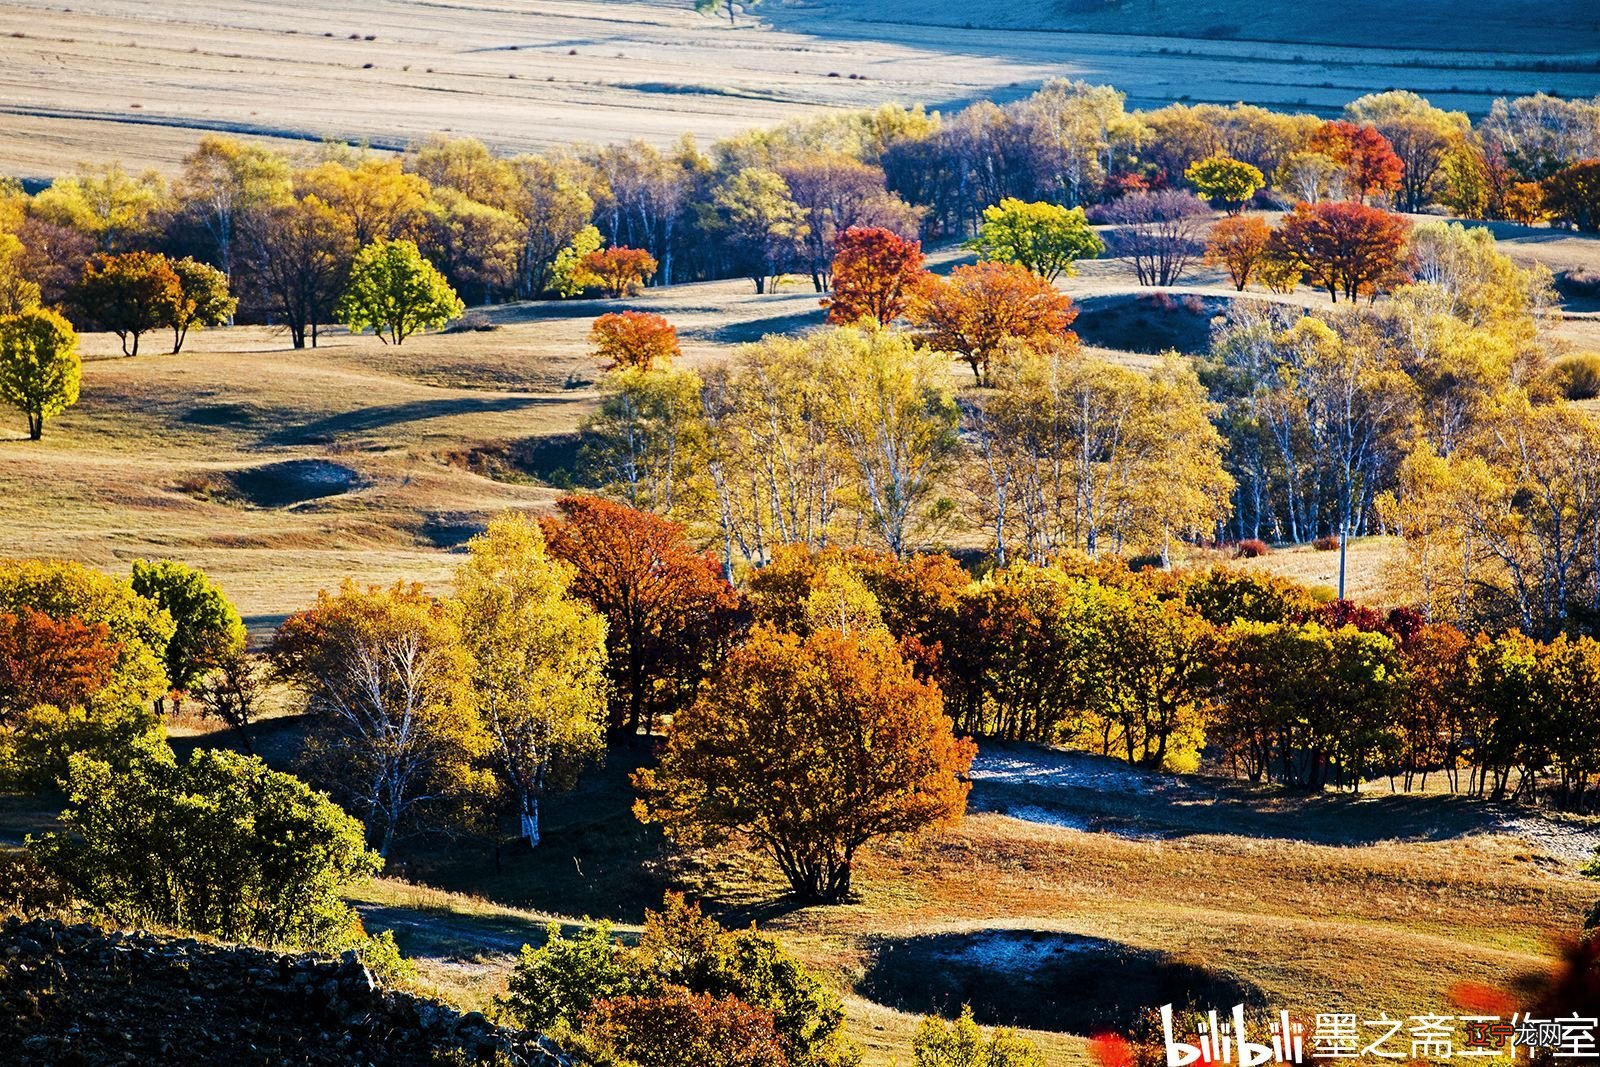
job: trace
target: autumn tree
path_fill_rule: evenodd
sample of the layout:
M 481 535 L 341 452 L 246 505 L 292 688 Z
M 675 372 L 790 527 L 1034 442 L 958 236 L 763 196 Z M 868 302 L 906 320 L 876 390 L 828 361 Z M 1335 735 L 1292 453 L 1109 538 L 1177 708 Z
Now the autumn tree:
M 1388 141 L 1402 167 L 1398 192 L 1400 204 L 1405 210 L 1415 212 L 1426 206 L 1436 191 L 1437 180 L 1448 156 L 1472 132 L 1468 118 L 1463 112 L 1448 112 L 1433 106 L 1416 93 L 1401 90 L 1365 95 L 1346 106 L 1346 114 L 1352 122 L 1371 127 Z
M 597 359 L 606 361 L 608 371 L 629 368 L 648 371 L 669 365 L 682 354 L 676 330 L 663 316 L 645 312 L 624 311 L 599 316 L 591 326 L 589 340 L 593 346 L 592 355 Z
M 700 377 L 691 370 L 666 367 L 652 370 L 624 367 L 607 373 L 599 384 L 600 402 L 598 409 L 581 423 L 580 430 L 585 440 L 578 457 L 581 469 L 595 483 L 634 506 L 671 515 L 683 503 L 704 452 L 705 436 Z
M 1582 232 L 1591 233 L 1600 232 L 1600 159 L 1586 159 L 1566 167 L 1547 178 L 1543 183 L 1544 205 L 1557 218 Z
M 173 355 L 179 352 L 191 328 L 222 325 L 231 319 L 238 302 L 229 292 L 227 276 L 221 271 L 188 256 L 170 263 L 179 280 L 179 294 L 171 309 L 170 319 L 166 324 L 174 331 Z
M 44 420 L 59 414 L 78 400 L 81 375 L 81 361 L 77 351 L 77 336 L 70 323 L 56 312 L 40 308 L 31 308 L 0 317 L 0 401 L 23 412 L 26 417 L 29 439 L 40 440 Z
M 848 898 L 854 857 L 861 846 L 879 836 L 924 831 L 960 818 L 968 788 L 963 780 L 976 746 L 955 739 L 937 687 L 917 680 L 891 638 L 881 631 L 851 632 L 822 629 L 803 639 L 762 627 L 732 653 L 700 699 L 678 714 L 659 766 L 635 775 L 642 796 L 636 807 L 642 818 L 662 822 L 670 834 L 683 841 L 717 840 L 731 831 L 741 831 L 771 855 L 800 898 L 837 903 Z
M 94 327 L 115 333 L 120 339 L 124 355 L 136 355 L 142 333 L 173 323 L 182 302 L 182 280 L 164 254 L 144 252 L 129 252 L 120 254 L 97 256 L 86 264 L 73 296 L 73 304 Z
M 399 345 L 416 330 L 437 329 L 463 313 L 464 305 L 444 277 L 423 257 L 414 242 L 405 240 L 379 241 L 360 250 L 352 263 L 349 280 L 333 313 L 355 333 L 370 327 L 382 342 Z
M 1191 193 L 1169 189 L 1156 192 L 1136 192 L 1123 197 L 1104 209 L 1105 220 L 1115 225 L 1110 243 L 1113 252 L 1130 258 L 1140 285 L 1167 286 L 1174 284 L 1185 272 L 1193 259 L 1203 254 L 1204 244 L 1202 237 L 1206 220 L 1210 217 L 1210 210 Z
M 515 797 L 523 836 L 533 848 L 541 842 L 540 805 L 545 794 L 572 785 L 583 762 L 602 754 L 606 703 L 605 623 L 590 607 L 570 595 L 573 567 L 549 556 L 539 525 L 518 514 L 509 513 L 491 521 L 485 532 L 467 543 L 468 558 L 456 573 L 454 602 L 464 643 L 471 656 L 470 677 L 484 725 L 491 737 L 500 775 Z
M 1193 162 L 1184 172 L 1185 178 L 1202 198 L 1236 216 L 1257 192 L 1266 185 L 1265 177 L 1257 167 L 1224 155 L 1215 155 Z
M 236 732 L 243 751 L 247 754 L 255 755 L 250 728 L 259 718 L 266 705 L 270 680 L 262 658 L 241 649 L 226 652 L 212 664 L 212 670 L 190 687 L 189 695 L 202 716 L 214 719 Z
M 865 317 L 887 326 L 905 314 L 918 287 L 926 275 L 920 242 L 906 238 L 886 229 L 867 227 L 852 227 L 839 236 L 832 266 L 832 296 L 824 301 L 830 324 L 848 325 Z
M 153 170 L 132 176 L 117 162 L 80 166 L 75 174 L 57 179 L 33 199 L 32 211 L 45 221 L 70 228 L 88 237 L 102 254 L 108 254 L 138 247 L 141 240 L 149 235 L 167 204 L 168 189 L 165 180 Z
M 1318 128 L 1306 142 L 1306 150 L 1323 154 L 1344 168 L 1348 191 L 1363 204 L 1371 197 L 1385 197 L 1400 189 L 1405 170 L 1404 165 L 1387 139 L 1371 125 L 1360 125 L 1345 121 L 1329 121 Z
M 758 294 L 766 292 L 770 283 L 785 270 L 808 231 L 804 213 L 791 197 L 789 188 L 782 176 L 769 169 L 752 167 L 739 171 L 714 191 L 712 203 L 716 211 L 715 222 L 740 270 L 753 281 Z
M 266 307 L 289 331 L 293 348 L 304 348 L 308 337 L 313 348 L 317 345 L 319 325 L 331 320 L 336 300 L 344 289 L 356 247 L 350 221 L 314 195 L 267 206 L 249 212 L 242 237 L 241 266 L 246 270 L 255 300 Z
M 657 271 L 657 261 L 645 250 L 633 248 L 613 247 L 588 253 L 579 260 L 579 282 L 585 286 L 598 288 L 609 297 L 618 298 L 636 293 L 640 286 Z
M 853 228 L 872 227 L 903 235 L 916 233 L 921 213 L 886 189 L 883 170 L 838 149 L 804 153 L 779 163 L 776 169 L 787 185 L 792 199 L 802 211 L 805 231 L 802 241 L 814 288 L 819 293 L 827 292 L 831 284 L 832 263 L 837 255 L 841 236 Z
M 595 207 L 594 198 L 584 186 L 583 176 L 575 163 L 565 159 L 540 156 L 521 156 L 509 161 L 516 185 L 511 200 L 506 206 L 521 222 L 521 250 L 518 263 L 519 294 L 527 298 L 537 298 L 551 288 L 557 258 L 589 228 Z M 600 235 L 596 229 L 594 245 L 588 251 L 598 249 Z
M 219 586 L 203 572 L 172 559 L 156 561 L 136 560 L 132 566 L 131 583 L 135 592 L 155 603 L 172 617 L 175 630 L 165 649 L 163 659 L 169 685 L 173 693 L 184 693 L 224 660 L 243 651 L 246 638 L 245 627 L 238 612 Z
M 887 549 L 897 556 L 906 555 L 919 520 L 957 449 L 957 412 L 946 385 L 940 358 L 916 346 L 910 338 L 882 327 L 835 327 L 820 337 L 830 404 L 827 421 L 854 470 L 868 524 Z
M 295 191 L 302 198 L 312 196 L 327 205 L 348 222 L 356 246 L 363 247 L 381 242 L 402 240 L 414 242 L 423 235 L 427 219 L 427 205 L 431 191 L 426 180 L 419 175 L 405 172 L 402 160 L 368 157 L 351 160 L 331 158 L 295 175 Z
M 128 579 L 115 577 L 75 563 L 41 560 L 0 561 L 0 613 L 21 620 L 7 640 L 8 652 L 45 653 L 45 658 L 4 668 L 26 688 L 53 678 L 46 686 L 62 703 L 17 704 L 0 715 L 0 773 L 9 788 L 36 789 L 53 788 L 68 771 L 69 757 L 80 753 L 121 767 L 137 744 L 157 728 L 152 702 L 169 688 L 161 660 L 174 632 L 173 619 L 153 602 L 135 593 Z M 110 671 L 105 670 L 104 650 L 110 652 Z M 72 669 L 63 675 L 57 668 L 70 664 Z
M 629 734 L 652 729 L 660 716 L 672 713 L 693 699 L 700 683 L 731 634 L 737 598 L 713 557 L 693 551 L 680 524 L 600 497 L 573 495 L 558 500 L 559 518 L 544 521 L 543 529 L 550 554 L 576 568 L 571 591 L 594 607 L 606 620 L 611 731 Z
M 19 238 L 13 234 L 0 229 L 0 315 L 9 315 L 41 305 L 43 295 L 41 286 L 30 275 L 28 250 Z
M 429 261 L 433 262 L 457 291 L 476 293 L 480 303 L 489 304 L 497 295 L 512 292 L 516 282 L 519 257 L 522 247 L 522 223 L 515 215 L 504 209 L 475 201 L 452 188 L 437 189 L 427 208 L 428 220 L 419 247 Z
M 1206 265 L 1225 268 L 1237 291 L 1243 292 L 1268 248 L 1272 230 L 1264 219 L 1253 215 L 1224 218 L 1213 225 L 1206 247 L 1205 258 Z
M 337 595 L 321 590 L 314 605 L 292 616 L 279 627 L 270 652 L 279 672 L 305 692 L 312 731 L 300 760 L 315 781 L 361 815 L 381 855 L 388 856 L 405 832 L 460 820 L 463 802 L 481 792 L 485 784 L 475 765 L 487 742 L 472 699 L 470 659 L 450 610 L 415 586 L 361 587 L 347 580 Z
M 17 718 L 39 704 L 63 708 L 82 705 L 110 683 L 120 652 L 105 622 L 86 623 L 75 617 L 58 620 L 27 605 L 19 605 L 16 611 L 0 614 L 0 726 L 10 727 Z
M 992 360 L 1013 340 L 1066 335 L 1077 313 L 1069 298 L 1046 281 L 1017 264 L 980 263 L 956 268 L 945 278 L 931 278 L 918 292 L 908 310 L 908 317 L 930 348 L 955 354 L 971 366 L 977 383 L 983 384 Z
M 1285 218 L 1273 237 L 1272 247 L 1302 264 L 1312 280 L 1336 302 L 1341 293 L 1352 302 L 1361 295 L 1372 295 L 1397 281 L 1411 225 L 1404 217 L 1354 202 L 1325 202 L 1314 204 L 1298 204 Z
M 215 262 L 226 278 L 234 272 L 240 224 L 248 213 L 264 205 L 286 201 L 293 194 L 289 162 L 278 153 L 231 138 L 208 134 L 202 137 L 195 149 L 186 157 L 175 190 L 182 209 L 201 223 L 217 250 Z
M 1075 261 L 1081 258 L 1093 258 L 1104 251 L 1104 245 L 1089 225 L 1082 208 L 1068 208 L 1044 202 L 1026 203 L 1013 197 L 984 209 L 983 220 L 978 233 L 965 247 L 977 251 L 982 260 L 1016 264 L 1052 283 L 1061 276 L 1075 273 Z

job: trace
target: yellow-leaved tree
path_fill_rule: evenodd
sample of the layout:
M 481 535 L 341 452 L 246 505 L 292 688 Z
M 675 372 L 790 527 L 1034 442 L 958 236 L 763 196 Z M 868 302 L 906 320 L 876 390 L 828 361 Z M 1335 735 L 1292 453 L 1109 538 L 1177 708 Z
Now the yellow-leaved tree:
M 570 594 L 575 568 L 549 555 L 539 526 L 519 513 L 508 513 L 492 520 L 485 532 L 468 543 L 468 557 L 455 574 L 455 601 L 462 638 L 471 656 L 470 677 L 501 779 L 516 798 L 523 836 L 533 848 L 541 842 L 540 802 L 549 791 L 573 785 L 583 762 L 603 753 L 606 704 L 605 621 L 590 607 Z

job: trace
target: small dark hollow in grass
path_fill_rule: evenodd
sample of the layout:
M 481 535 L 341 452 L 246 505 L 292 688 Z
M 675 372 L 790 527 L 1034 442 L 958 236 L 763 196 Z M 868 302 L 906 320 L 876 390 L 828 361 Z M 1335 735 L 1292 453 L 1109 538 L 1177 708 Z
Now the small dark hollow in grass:
M 1262 1005 L 1266 1000 L 1260 989 L 1227 973 L 1113 941 L 1054 931 L 992 929 L 970 932 L 881 940 L 857 992 L 902 1011 L 956 1016 L 964 1004 L 970 1004 L 979 1023 L 1088 1035 L 1108 1030 L 1125 1033 L 1138 1029 L 1150 1008 L 1171 1002 L 1177 1010 L 1229 1009 L 1233 1004 Z
M 349 491 L 360 484 L 360 475 L 351 468 L 325 460 L 306 459 L 281 462 L 232 472 L 230 479 L 239 496 L 251 504 L 260 507 L 280 507 L 341 494 Z
M 248 423 L 256 417 L 256 411 L 248 405 L 236 403 L 222 403 L 197 406 L 184 413 L 181 417 L 185 423 L 204 426 L 224 426 Z
M 484 524 L 480 519 L 448 514 L 433 514 L 425 517 L 418 527 L 418 533 L 422 540 L 432 547 L 447 549 L 459 547 L 484 530 Z

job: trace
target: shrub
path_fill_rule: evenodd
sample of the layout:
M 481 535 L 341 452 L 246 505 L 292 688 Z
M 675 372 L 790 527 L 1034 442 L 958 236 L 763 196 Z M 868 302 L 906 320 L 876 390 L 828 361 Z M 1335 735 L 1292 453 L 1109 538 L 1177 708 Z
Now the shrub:
M 1336 551 L 1340 546 L 1340 539 L 1339 535 L 1329 534 L 1320 536 L 1314 539 L 1312 543 L 1314 549 L 1318 551 Z
M 1011 1029 L 997 1027 L 987 1037 L 975 1021 L 970 1006 L 964 1006 L 958 1019 L 951 1024 L 936 1016 L 924 1016 L 913 1038 L 913 1060 L 915 1067 L 1044 1067 L 1045 1062 L 1037 1047 Z
M 606 361 L 608 370 L 630 368 L 648 371 L 668 364 L 682 355 L 676 330 L 663 316 L 645 312 L 625 311 L 602 315 L 594 321 L 589 336 L 595 358 Z
M 1600 353 L 1586 352 L 1567 356 L 1554 362 L 1546 372 L 1552 387 L 1561 395 L 1570 400 L 1589 400 L 1600 396 Z
M 774 1030 L 772 1015 L 732 998 L 716 998 L 679 989 L 670 989 L 658 995 L 646 997 L 629 996 L 600 1002 L 584 1026 L 588 1043 L 636 1067 L 787 1067 L 787 1062 Z
M 504 1006 L 527 1029 L 593 1038 L 589 1031 L 606 1006 L 623 998 L 643 1000 L 678 992 L 735 1002 L 765 1013 L 789 1067 L 849 1067 L 860 1061 L 860 1051 L 843 1037 L 844 1012 L 840 1000 L 772 937 L 752 929 L 727 931 L 677 894 L 668 894 L 662 912 L 649 911 L 637 948 L 624 946 L 615 937 L 610 922 L 592 923 L 568 938 L 553 924 L 544 947 L 525 947 L 509 981 Z
M 120 923 L 157 923 L 234 940 L 330 948 L 349 946 L 359 930 L 359 920 L 340 894 L 345 884 L 378 871 L 380 859 L 365 847 L 361 824 L 293 776 L 272 771 L 258 759 L 218 750 L 198 750 L 181 766 L 165 743 L 149 742 L 120 774 L 107 763 L 79 756 L 72 758 L 62 830 L 29 841 L 29 852 L 70 886 L 78 900 Z
M 1271 552 L 1270 546 L 1261 539 L 1252 538 L 1239 541 L 1235 547 L 1235 558 L 1250 559 L 1266 556 Z
M 2 850 L 0 854 L 0 913 L 12 912 L 27 916 L 62 912 L 70 906 L 72 898 L 70 886 L 26 850 Z

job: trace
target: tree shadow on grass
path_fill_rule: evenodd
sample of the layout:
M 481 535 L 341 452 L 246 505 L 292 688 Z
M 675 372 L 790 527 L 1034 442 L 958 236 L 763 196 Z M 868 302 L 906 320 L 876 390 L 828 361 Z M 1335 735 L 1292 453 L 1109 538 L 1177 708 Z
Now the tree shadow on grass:
M 449 416 L 515 411 L 542 405 L 571 403 L 568 397 L 498 396 L 494 397 L 454 397 L 372 406 L 283 427 L 267 437 L 265 443 L 272 445 L 289 445 L 326 443 L 345 435 L 383 429 L 401 424 Z
M 1239 1003 L 1260 1007 L 1266 999 L 1261 989 L 1233 975 L 1115 941 L 1055 931 L 986 929 L 968 932 L 878 939 L 873 943 L 874 956 L 857 988 L 859 994 L 902 1011 L 952 1017 L 969 1004 L 979 1023 L 1088 1035 L 1108 1030 L 1125 1033 L 1138 1029 L 1150 1010 L 1171 1002 L 1177 1010 L 1225 1010 Z

